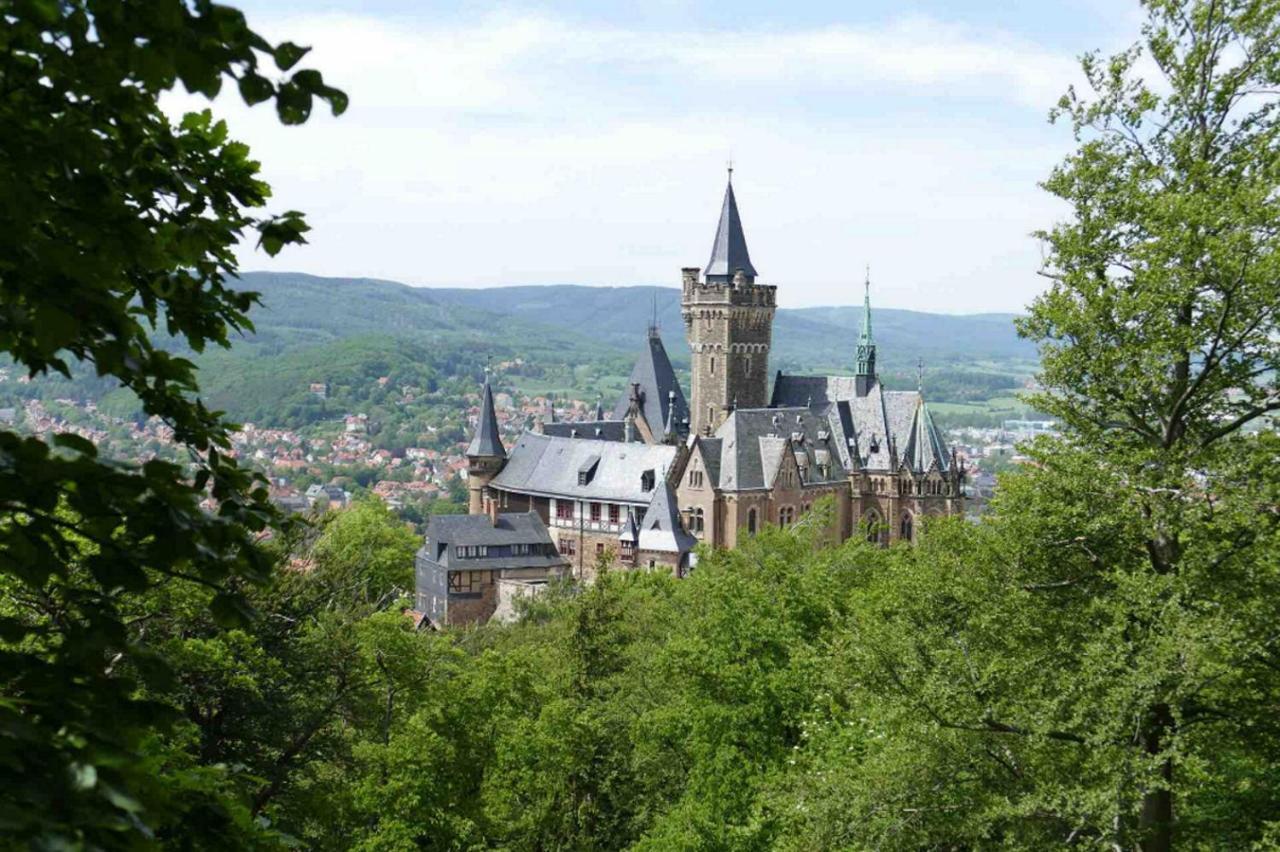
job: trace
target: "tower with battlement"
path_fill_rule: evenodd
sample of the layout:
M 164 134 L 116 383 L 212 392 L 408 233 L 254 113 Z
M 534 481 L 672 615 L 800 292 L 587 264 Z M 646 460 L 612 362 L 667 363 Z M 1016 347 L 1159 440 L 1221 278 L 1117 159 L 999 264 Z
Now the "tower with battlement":
M 769 378 L 768 359 L 772 337 L 772 324 L 776 308 L 776 287 L 756 283 L 757 273 L 750 260 L 730 173 L 710 259 L 704 271 L 694 267 L 682 269 L 682 314 L 692 355 L 691 432 L 698 435 L 711 435 L 735 408 L 763 408 L 769 403 Z

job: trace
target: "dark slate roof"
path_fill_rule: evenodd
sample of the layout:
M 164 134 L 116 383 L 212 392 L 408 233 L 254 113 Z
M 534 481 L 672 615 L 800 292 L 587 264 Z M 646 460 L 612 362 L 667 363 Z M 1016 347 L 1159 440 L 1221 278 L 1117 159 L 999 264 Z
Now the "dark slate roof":
M 678 447 L 672 446 L 564 437 L 524 432 L 510 451 L 507 463 L 491 483 L 491 487 L 523 494 L 628 503 L 643 506 L 649 503 L 653 493 L 642 489 L 642 474 L 653 470 L 655 483 L 661 483 L 676 457 Z M 593 456 L 599 457 L 594 473 L 586 484 L 579 485 L 579 468 Z
M 810 406 L 827 414 L 833 429 L 838 427 L 843 436 L 842 460 L 847 468 L 859 467 L 871 470 L 891 470 L 904 464 L 915 473 L 925 473 L 936 460 L 939 470 L 947 471 L 950 465 L 949 451 L 936 426 L 919 391 L 887 391 L 877 380 L 866 395 L 859 397 L 856 393 L 854 376 L 792 376 L 779 373 L 773 387 L 772 404 L 778 406 Z M 856 453 L 856 462 L 849 454 Z
M 718 438 L 699 436 L 696 440 L 701 449 L 704 463 L 710 486 L 714 488 L 720 488 L 720 470 L 722 447 L 722 440 Z
M 639 530 L 634 507 L 628 507 L 626 520 L 619 535 L 619 540 L 625 542 L 629 542 L 634 545 L 639 539 Z
M 496 527 L 487 515 L 435 515 L 430 518 L 423 547 L 418 551 L 418 558 L 448 568 L 452 567 L 485 570 L 511 568 L 556 567 L 567 563 L 555 550 L 551 537 L 545 525 L 536 512 L 498 514 Z M 454 556 L 453 547 L 483 545 L 493 549 L 517 544 L 539 544 L 548 546 L 545 554 L 511 556 L 507 555 L 459 559 Z
M 661 437 L 674 399 L 674 419 L 682 434 L 688 428 L 685 422 L 689 417 L 688 405 L 662 341 L 655 329 L 649 329 L 645 350 L 635 364 L 627 388 L 620 397 L 614 409 L 613 420 L 622 421 L 630 408 L 631 385 L 639 384 L 642 397 L 642 412 L 651 431 Z
M 664 481 L 658 485 L 640 524 L 638 549 L 667 552 L 685 553 L 693 549 L 697 543 L 696 539 L 685 531 L 681 521 L 674 492 L 670 485 Z
M 480 413 L 475 433 L 466 453 L 468 456 L 505 458 L 506 453 L 501 441 L 491 389 L 487 378 L 483 386 Z
M 594 420 L 590 421 L 575 421 L 544 424 L 543 429 L 543 434 L 556 437 L 597 439 L 609 441 L 624 441 L 626 436 L 625 422 L 620 420 Z M 633 437 L 634 441 L 639 441 L 639 437 Z
M 715 279 L 730 280 L 737 271 L 741 269 L 749 280 L 753 280 L 757 274 L 749 255 L 731 179 L 726 189 L 711 255 L 704 272 L 708 281 Z
M 804 472 L 804 484 L 823 484 L 843 480 L 849 471 L 840 461 L 838 446 L 841 436 L 833 430 L 826 409 L 815 410 L 804 406 L 777 409 L 739 409 L 732 412 L 715 434 L 720 444 L 718 472 L 718 487 L 731 492 L 771 487 L 787 453 L 791 453 Z

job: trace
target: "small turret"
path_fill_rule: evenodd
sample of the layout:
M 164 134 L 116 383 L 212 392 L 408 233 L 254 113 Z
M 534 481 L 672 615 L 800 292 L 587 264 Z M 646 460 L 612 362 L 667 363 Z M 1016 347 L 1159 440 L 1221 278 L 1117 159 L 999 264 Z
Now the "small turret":
M 871 311 L 869 291 L 870 285 L 868 268 L 865 284 L 863 325 L 857 348 L 857 361 L 855 381 L 855 391 L 858 397 L 866 396 L 877 381 L 876 370 L 876 348 L 872 334 Z
M 469 514 L 481 514 L 485 511 L 484 498 L 485 489 L 501 469 L 506 460 L 506 452 L 501 440 L 487 369 L 482 391 L 480 410 L 475 433 L 466 453 L 468 474 Z

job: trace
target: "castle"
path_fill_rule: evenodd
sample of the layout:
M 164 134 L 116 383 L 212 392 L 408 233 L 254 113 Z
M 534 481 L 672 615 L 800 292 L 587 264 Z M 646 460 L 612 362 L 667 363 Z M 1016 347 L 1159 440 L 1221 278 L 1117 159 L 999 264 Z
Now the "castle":
M 680 576 L 694 566 L 696 544 L 732 548 L 767 524 L 788 525 L 802 519 L 820 498 L 833 498 L 829 535 L 839 542 L 859 533 L 881 544 L 913 539 L 922 516 L 961 513 L 963 469 L 938 432 L 921 391 L 887 391 L 877 375 L 868 281 L 852 376 L 775 375 L 770 391 L 768 366 L 777 287 L 759 282 L 749 254 L 730 174 L 708 265 L 682 269 L 682 316 L 692 355 L 690 397 L 685 397 L 656 327 L 651 326 L 626 390 L 609 416 L 599 405 L 592 421 L 538 423 L 507 449 L 501 442 L 488 381 L 483 388 L 480 416 L 467 456 L 471 515 L 523 513 L 539 518 L 571 573 L 588 580 L 603 557 L 623 566 L 666 567 Z

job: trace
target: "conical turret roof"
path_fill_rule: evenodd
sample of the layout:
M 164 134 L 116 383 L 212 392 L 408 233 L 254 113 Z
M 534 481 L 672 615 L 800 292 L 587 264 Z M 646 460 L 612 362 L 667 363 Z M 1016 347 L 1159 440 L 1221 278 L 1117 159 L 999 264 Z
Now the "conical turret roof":
M 492 393 L 487 375 L 483 386 L 480 413 L 474 436 L 467 450 L 467 456 L 506 458 L 506 453 L 501 440 Z
M 710 259 L 707 264 L 705 274 L 708 281 L 731 281 L 737 270 L 742 270 L 749 281 L 754 281 L 757 273 L 750 259 L 730 173 Z

